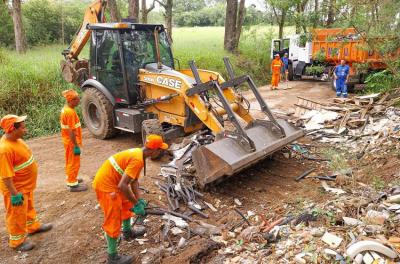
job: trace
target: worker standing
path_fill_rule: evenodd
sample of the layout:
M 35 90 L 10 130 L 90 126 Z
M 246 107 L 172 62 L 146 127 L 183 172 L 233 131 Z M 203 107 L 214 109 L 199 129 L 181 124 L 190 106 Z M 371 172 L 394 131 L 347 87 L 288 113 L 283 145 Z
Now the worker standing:
M 281 70 L 283 64 L 280 58 L 279 54 L 275 54 L 274 59 L 273 61 L 272 59 L 271 66 L 272 77 L 271 84 L 271 90 L 278 89 L 279 82 L 280 78 L 280 74 Z
M 283 74 L 285 78 L 285 81 L 288 82 L 289 66 L 289 64 L 288 53 L 285 53 L 283 59 L 282 57 L 283 69 L 282 67 L 283 71 Z
M 130 240 L 142 235 L 145 233 L 145 228 L 132 230 L 130 221 L 133 213 L 144 216 L 147 203 L 141 196 L 139 189 L 139 184 L 138 180 L 140 173 L 144 166 L 145 159 L 150 156 L 155 155 L 160 151 L 169 148 L 160 135 L 148 135 L 143 148 L 133 148 L 118 153 L 112 156 L 106 161 L 105 161 L 97 172 L 93 182 L 93 188 L 96 192 L 98 202 L 104 213 L 104 219 L 103 228 L 107 242 L 108 264 L 123 264 L 132 263 L 133 259 L 131 256 L 117 254 L 117 240 L 120 234 L 122 224 L 122 234 L 124 240 Z
M 60 118 L 61 130 L 62 139 L 65 151 L 66 169 L 65 167 L 67 185 L 70 189 L 71 192 L 81 192 L 87 190 L 87 186 L 82 183 L 82 179 L 78 179 L 78 174 L 80 167 L 80 158 L 82 142 L 82 130 L 80 120 L 74 108 L 79 105 L 80 100 L 77 92 L 71 89 L 71 90 L 62 91 L 62 95 L 66 98 L 67 103 L 62 109 Z
M 48 231 L 53 228 L 51 224 L 41 224 L 38 220 L 34 206 L 33 192 L 36 187 L 38 167 L 32 155 L 32 151 L 22 139 L 27 131 L 25 124 L 26 116 L 6 115 L 0 121 L 1 127 L 5 134 L 0 138 L 0 190 L 4 196 L 4 200 L 6 219 L 6 225 L 9 235 L 9 246 L 14 249 L 20 251 L 28 251 L 34 248 L 34 244 L 25 240 L 28 234 L 34 234 Z
M 335 70 L 334 71 L 334 76 L 336 87 L 336 93 L 337 97 L 340 97 L 341 95 L 345 98 L 347 98 L 348 94 L 347 90 L 347 86 L 349 75 L 350 67 L 347 65 L 345 60 L 341 60 L 340 65 L 336 66 Z

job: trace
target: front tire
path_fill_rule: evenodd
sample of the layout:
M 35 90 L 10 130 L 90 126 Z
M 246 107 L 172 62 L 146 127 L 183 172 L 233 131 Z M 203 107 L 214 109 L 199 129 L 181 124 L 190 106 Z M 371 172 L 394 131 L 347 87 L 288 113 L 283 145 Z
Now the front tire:
M 118 131 L 114 126 L 114 111 L 113 106 L 103 93 L 93 87 L 90 87 L 85 90 L 83 94 L 82 103 L 82 111 L 84 120 L 86 126 L 89 130 L 96 138 L 103 139 L 107 139 L 112 137 L 116 135 Z

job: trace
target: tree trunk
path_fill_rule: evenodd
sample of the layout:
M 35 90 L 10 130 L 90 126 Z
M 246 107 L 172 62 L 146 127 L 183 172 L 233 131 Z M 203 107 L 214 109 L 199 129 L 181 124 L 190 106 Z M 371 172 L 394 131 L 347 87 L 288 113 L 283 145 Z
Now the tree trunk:
M 280 19 L 278 24 L 279 26 L 279 34 L 278 38 L 281 39 L 283 38 L 283 33 L 284 27 L 286 16 L 286 10 L 282 10 L 281 18 Z
M 317 16 L 319 8 L 319 0 L 315 0 L 314 3 L 314 12 L 315 16 Z M 313 27 L 316 28 L 319 23 L 318 22 L 319 19 L 318 18 L 314 18 Z
M 226 12 L 225 25 L 224 47 L 225 50 L 229 51 L 233 51 L 234 49 L 235 36 L 235 32 L 237 20 L 237 12 L 238 4 L 237 0 L 227 0 Z
M 21 0 L 12 0 L 12 17 L 14 26 L 14 30 L 16 49 L 17 53 L 21 54 L 26 52 L 27 48 L 26 40 L 25 35 L 22 19 L 21 4 Z
M 240 0 L 239 6 L 238 15 L 235 32 L 235 36 L 234 49 L 237 49 L 238 47 L 241 33 L 243 24 L 244 22 L 246 9 L 245 8 L 245 0 Z
M 147 7 L 146 0 L 141 0 L 141 23 L 147 24 L 148 22 L 148 15 L 155 7 L 155 1 L 153 0 L 152 6 L 148 8 Z
M 136 20 L 136 22 L 139 22 L 139 0 L 129 0 L 128 11 L 128 18 Z
M 328 13 L 326 24 L 327 27 L 333 26 L 332 25 L 335 21 L 335 10 L 336 0 L 329 0 Z
M 172 42 L 172 16 L 173 0 L 168 0 L 166 1 L 165 12 L 166 25 L 167 29 L 169 38 Z
M 108 0 L 108 7 L 110 11 L 111 21 L 112 22 L 119 22 L 121 19 L 120 13 L 118 8 L 116 0 Z

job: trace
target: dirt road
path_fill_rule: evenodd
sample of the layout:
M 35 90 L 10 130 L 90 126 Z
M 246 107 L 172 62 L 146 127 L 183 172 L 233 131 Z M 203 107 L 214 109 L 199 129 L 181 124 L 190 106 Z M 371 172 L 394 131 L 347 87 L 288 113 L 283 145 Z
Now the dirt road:
M 8 236 L 4 224 L 4 207 L 0 205 L 0 263 L 104 263 L 106 259 L 105 242 L 101 231 L 102 214 L 97 204 L 93 190 L 83 193 L 70 193 L 65 186 L 64 177 L 64 152 L 59 135 L 28 140 L 29 144 L 39 165 L 39 173 L 38 186 L 35 192 L 35 202 L 40 221 L 54 223 L 54 229 L 48 233 L 35 235 L 29 238 L 36 244 L 36 248 L 28 253 L 17 253 L 7 247 Z M 206 201 L 215 204 L 220 202 L 222 210 L 215 213 L 210 212 L 211 217 L 210 222 L 221 223 L 232 220 L 231 209 L 234 203 L 233 198 L 238 198 L 243 204 L 243 211 L 263 212 L 267 214 L 279 209 L 279 205 L 283 202 L 295 202 L 300 199 L 319 199 L 319 194 L 314 185 L 306 185 L 294 182 L 292 179 L 307 169 L 307 164 L 302 164 L 294 160 L 288 160 L 278 154 L 271 159 L 266 160 L 219 185 L 206 194 Z M 91 137 L 87 130 L 84 130 L 84 142 L 82 158 L 81 176 L 89 185 L 92 178 L 103 161 L 116 152 L 140 145 L 140 140 L 138 136 L 126 134 L 107 141 L 98 140 Z M 311 82 L 290 82 L 291 89 L 275 91 L 271 91 L 266 87 L 260 88 L 262 95 L 273 109 L 289 110 L 296 101 L 296 97 L 300 95 L 315 99 L 329 98 L 335 95 L 327 83 Z M 143 246 L 135 242 L 130 243 L 122 242 L 119 251 L 134 254 L 140 260 L 139 252 L 146 248 L 156 247 L 160 225 L 160 221 L 156 218 L 151 217 L 148 226 L 147 241 Z M 148 177 L 142 179 L 142 184 L 151 192 L 144 197 L 158 205 L 165 205 L 164 196 L 154 184 L 154 177 L 158 174 L 160 163 L 149 162 L 148 169 Z M 178 255 L 173 263 L 188 263 L 187 259 Z

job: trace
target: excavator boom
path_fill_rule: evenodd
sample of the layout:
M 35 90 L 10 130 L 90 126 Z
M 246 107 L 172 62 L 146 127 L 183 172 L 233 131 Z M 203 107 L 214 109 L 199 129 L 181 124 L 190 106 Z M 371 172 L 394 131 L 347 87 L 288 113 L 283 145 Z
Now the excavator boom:
M 67 82 L 79 84 L 84 80 L 84 76 L 88 74 L 88 66 L 87 61 L 82 61 L 78 59 L 78 57 L 83 48 L 86 44 L 90 36 L 91 32 L 86 26 L 90 23 L 94 23 L 105 22 L 105 16 L 106 0 L 95 0 L 85 11 L 84 18 L 82 23 L 70 45 L 67 49 L 62 52 L 62 56 L 63 54 L 66 59 L 61 61 L 62 74 L 64 78 Z

